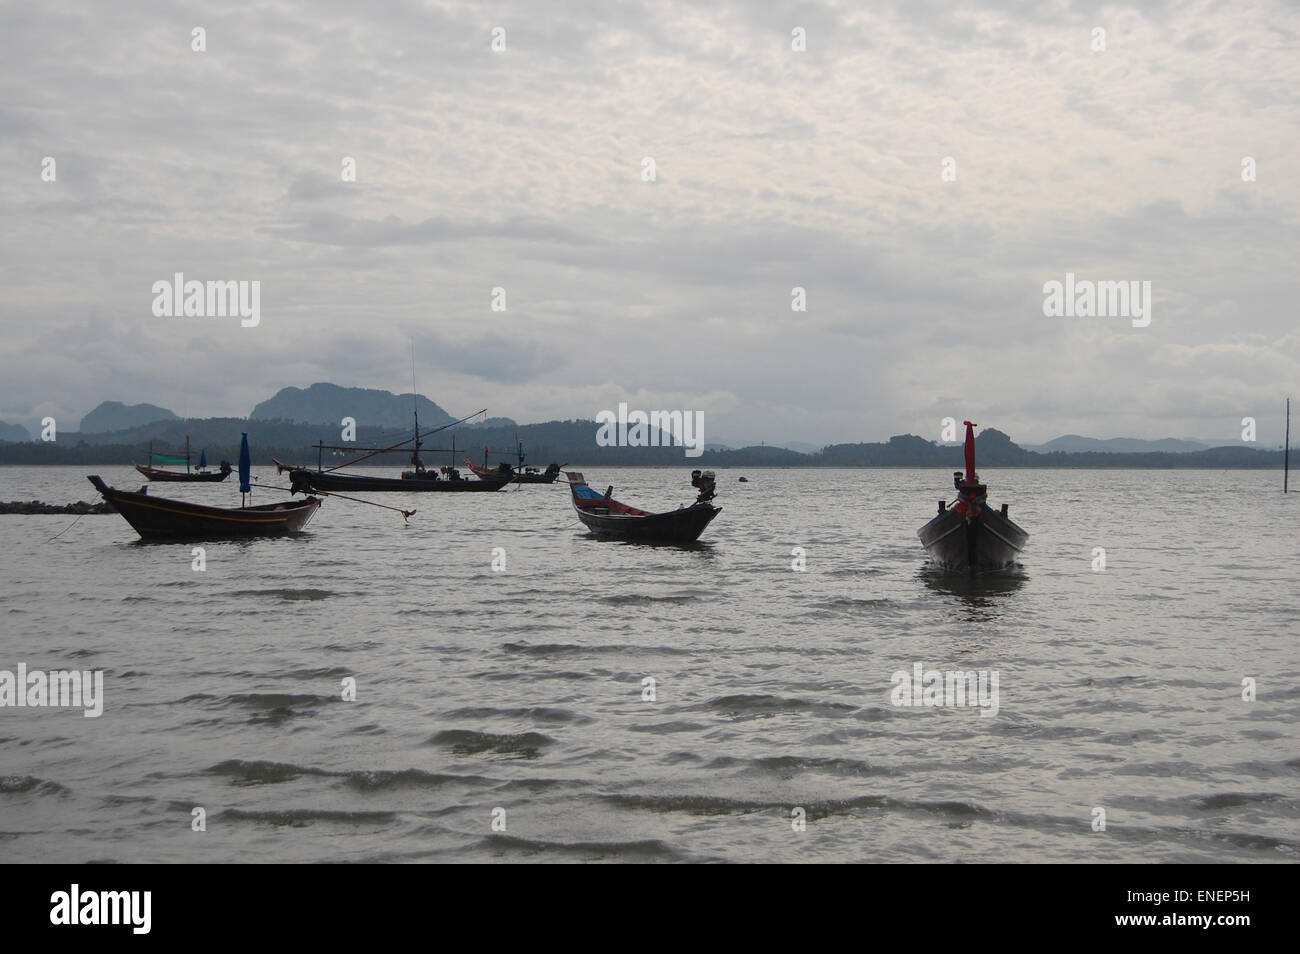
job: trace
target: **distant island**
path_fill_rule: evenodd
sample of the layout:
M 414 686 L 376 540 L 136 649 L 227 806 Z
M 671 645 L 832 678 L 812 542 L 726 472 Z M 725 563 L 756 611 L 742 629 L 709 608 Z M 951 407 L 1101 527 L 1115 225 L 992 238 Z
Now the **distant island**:
M 258 404 L 253 409 L 249 419 L 263 421 L 282 421 L 305 424 L 336 425 L 345 417 L 353 417 L 359 425 L 393 429 L 413 427 L 413 414 L 417 409 L 422 429 L 448 424 L 457 418 L 426 397 L 409 393 L 397 395 L 385 390 L 344 387 L 328 383 L 316 383 L 305 389 L 290 387 L 284 388 L 271 398 Z M 508 418 L 488 418 L 481 426 L 514 426 L 515 422 Z
M 117 401 L 104 401 L 83 418 L 78 429 L 80 433 L 111 433 L 149 424 L 156 421 L 177 420 L 177 415 L 167 409 L 150 404 L 139 404 L 129 406 Z
M 0 422 L 0 443 L 7 442 L 26 442 L 31 440 L 31 435 L 24 426 Z
M 1216 443 L 1168 438 L 1157 440 L 1148 440 L 1129 438 L 1100 439 L 1071 434 L 1061 436 L 1041 445 L 1024 445 L 1026 450 L 1042 453 L 1060 452 L 1071 453 L 1097 452 L 1130 453 L 1194 453 L 1218 446 L 1230 446 L 1238 442 L 1222 441 Z
M 346 417 L 355 418 L 357 447 L 387 447 L 410 439 L 414 409 L 418 407 L 422 433 L 450 423 L 457 417 L 424 396 L 317 383 L 306 388 L 286 387 L 255 406 L 248 418 L 181 418 L 161 406 L 106 401 L 85 416 L 78 431 L 59 431 L 56 442 L 33 441 L 25 428 L 0 422 L 0 465 L 34 464 L 105 465 L 142 463 L 151 444 L 160 453 L 182 452 L 188 434 L 195 458 L 203 450 L 209 461 L 237 459 L 241 433 L 248 433 L 255 464 L 270 465 L 273 458 L 315 466 L 319 454 L 314 444 L 344 445 L 340 422 Z M 522 441 L 529 465 L 544 466 L 550 462 L 574 466 L 685 466 L 696 468 L 779 467 L 961 467 L 960 444 L 943 444 L 912 435 L 896 435 L 885 442 L 833 444 L 817 449 L 805 444 L 728 447 L 708 444 L 701 457 L 686 457 L 681 447 L 597 447 L 595 421 L 572 420 L 520 425 L 508 418 L 490 418 L 481 423 L 464 424 L 428 437 L 423 455 L 429 464 L 505 461 L 515 464 L 516 441 Z M 1282 466 L 1281 450 L 1263 450 L 1246 443 L 1217 446 L 1182 440 L 1097 439 L 1068 434 L 1042 445 L 1022 447 L 996 428 L 986 428 L 976 437 L 980 467 L 1196 469 L 1276 469 Z M 367 460 L 368 464 L 400 466 L 409 448 Z M 330 467 L 353 456 L 347 451 L 322 451 L 319 458 Z

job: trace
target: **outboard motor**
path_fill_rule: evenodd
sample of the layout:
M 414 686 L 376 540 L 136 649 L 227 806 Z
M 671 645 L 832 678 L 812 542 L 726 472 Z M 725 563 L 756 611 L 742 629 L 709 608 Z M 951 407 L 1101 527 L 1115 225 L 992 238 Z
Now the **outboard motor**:
M 691 485 L 699 490 L 696 503 L 706 503 L 715 497 L 716 478 L 714 472 L 694 470 L 691 475 Z

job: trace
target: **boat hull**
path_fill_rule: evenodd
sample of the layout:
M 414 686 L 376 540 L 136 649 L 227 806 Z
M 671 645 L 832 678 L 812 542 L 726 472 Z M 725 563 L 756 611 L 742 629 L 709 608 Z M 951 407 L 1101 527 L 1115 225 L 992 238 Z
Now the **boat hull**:
M 211 539 L 280 536 L 301 531 L 321 505 L 316 497 L 244 508 L 219 508 L 117 490 L 108 486 L 96 475 L 89 478 L 103 496 L 144 539 Z
M 969 519 L 955 509 L 947 509 L 918 530 L 917 535 L 936 566 L 948 572 L 975 572 L 1004 570 L 1014 567 L 1029 535 L 1025 531 L 998 511 L 983 506 L 975 516 Z
M 224 481 L 233 471 L 228 468 L 214 472 L 201 472 L 183 473 L 160 470 L 141 465 L 135 465 L 136 470 L 151 481 L 168 482 L 217 482 Z
M 312 471 L 307 469 L 285 467 L 289 472 L 291 484 L 295 492 L 311 490 L 327 492 L 493 492 L 502 489 L 510 481 L 498 479 L 396 478 L 375 477 Z
M 582 523 L 597 536 L 647 543 L 691 543 L 697 540 L 711 521 L 720 513 L 720 509 L 707 504 L 697 504 L 690 507 L 660 514 L 638 515 L 595 514 L 588 508 L 574 507 Z

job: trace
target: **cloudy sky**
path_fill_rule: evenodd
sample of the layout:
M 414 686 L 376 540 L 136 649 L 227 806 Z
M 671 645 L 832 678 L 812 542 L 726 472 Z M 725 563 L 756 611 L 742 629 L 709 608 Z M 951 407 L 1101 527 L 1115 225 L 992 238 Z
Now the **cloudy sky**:
M 941 417 L 970 418 L 1030 443 L 1071 432 L 1103 437 L 1233 437 L 1245 415 L 1258 417 L 1260 443 L 1279 443 L 1282 400 L 1300 381 L 1297 311 L 1300 109 L 1299 7 L 1293 3 L 1035 3 L 527 2 L 69 2 L 0 3 L 0 419 L 27 424 L 49 413 L 69 429 L 100 400 L 149 401 L 188 416 L 240 415 L 281 387 L 323 381 L 409 391 L 412 340 L 420 389 L 455 414 L 481 408 L 525 422 L 591 416 L 617 406 L 703 410 L 708 440 L 873 441 L 907 431 L 938 439 Z M 237 319 L 154 317 L 152 284 L 178 272 L 188 279 L 261 281 L 261 325 L 245 329 Z M 1042 285 L 1070 271 L 1081 279 L 1152 282 L 1152 321 L 1044 317 Z M 793 287 L 806 288 L 807 311 L 791 311 Z M 356 159 L 357 182 L 342 182 L 343 157 Z M 491 310 L 495 287 L 506 289 L 506 311 Z M 42 180 L 43 158 L 55 158 L 56 181 Z M 1256 181 L 1243 181 L 1242 157 L 1255 160 Z M 206 31 L 206 52 L 192 50 L 194 27 Z

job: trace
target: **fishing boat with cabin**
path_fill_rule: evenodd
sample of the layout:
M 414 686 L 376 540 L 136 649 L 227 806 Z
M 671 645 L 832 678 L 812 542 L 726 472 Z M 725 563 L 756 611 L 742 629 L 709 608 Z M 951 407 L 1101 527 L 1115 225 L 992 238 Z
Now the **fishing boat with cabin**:
M 495 492 L 509 484 L 513 476 L 512 470 L 488 477 L 465 478 L 454 466 L 426 468 L 421 454 L 423 438 L 465 422 L 486 413 L 486 408 L 462 419 L 421 434 L 419 430 L 417 408 L 414 437 L 383 448 L 340 447 L 318 443 L 318 465 L 316 470 L 288 464 L 273 458 L 278 473 L 288 473 L 292 492 L 332 491 L 345 492 Z M 411 443 L 410 470 L 402 471 L 398 478 L 355 474 L 343 474 L 336 471 L 381 454 L 393 453 Z M 328 469 L 323 468 L 323 450 L 362 451 L 363 456 Z M 454 431 L 451 452 L 453 462 L 456 453 Z

